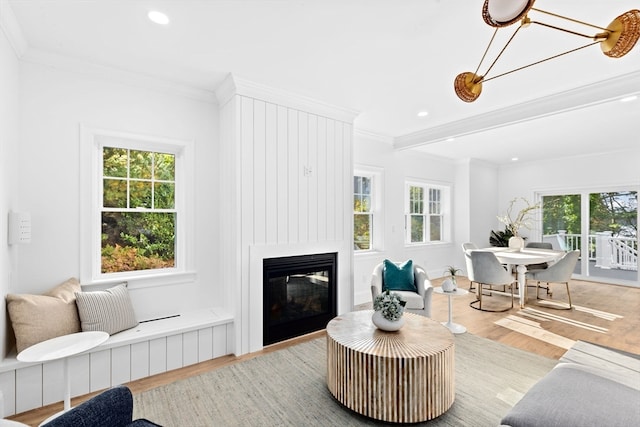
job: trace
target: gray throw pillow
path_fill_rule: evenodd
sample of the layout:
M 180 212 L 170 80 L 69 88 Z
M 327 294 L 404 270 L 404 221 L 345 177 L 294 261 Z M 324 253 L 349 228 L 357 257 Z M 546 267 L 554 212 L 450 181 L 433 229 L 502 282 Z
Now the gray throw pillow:
M 126 285 L 122 284 L 103 291 L 79 292 L 75 293 L 82 331 L 103 331 L 111 335 L 118 332 L 137 326 L 138 324 Z

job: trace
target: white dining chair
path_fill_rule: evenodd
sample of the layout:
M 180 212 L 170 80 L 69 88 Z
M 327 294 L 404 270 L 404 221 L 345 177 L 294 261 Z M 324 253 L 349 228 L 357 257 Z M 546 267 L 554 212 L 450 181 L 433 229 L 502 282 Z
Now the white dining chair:
M 474 250 L 478 249 L 477 245 L 471 242 L 462 243 L 462 249 L 464 253 L 465 259 L 467 277 L 470 283 L 469 286 L 469 291 L 472 291 L 476 288 L 473 286 L 475 281 L 473 271 L 473 266 L 471 261 L 470 252 Z
M 506 270 L 498 260 L 494 253 L 480 250 L 472 251 L 470 254 L 473 267 L 474 277 L 477 284 L 477 299 L 471 302 L 470 306 L 475 309 L 483 311 L 500 312 L 510 310 L 514 305 L 514 284 L 516 280 L 511 273 Z M 511 306 L 501 310 L 495 310 L 483 308 L 483 286 L 502 286 L 509 287 L 511 294 Z M 491 294 L 499 292 L 492 289 Z
M 568 307 L 563 309 L 572 309 L 572 304 L 569 286 L 569 282 L 578 260 L 580 254 L 580 250 L 574 250 L 566 253 L 562 258 L 552 265 L 545 269 L 533 271 L 527 273 L 527 278 L 536 281 L 536 299 L 543 299 L 539 297 L 540 282 L 546 282 L 549 288 L 551 283 L 565 283 L 568 300 Z M 552 297 L 552 292 L 548 291 L 549 297 Z

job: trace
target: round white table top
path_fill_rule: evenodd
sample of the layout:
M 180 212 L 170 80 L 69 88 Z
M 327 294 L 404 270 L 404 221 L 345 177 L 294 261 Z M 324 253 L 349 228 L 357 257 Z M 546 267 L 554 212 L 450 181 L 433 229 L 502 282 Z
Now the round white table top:
M 556 260 L 562 257 L 566 253 L 563 251 L 535 248 L 524 248 L 520 250 L 505 248 L 496 248 L 489 248 L 477 249 L 480 251 L 488 251 L 493 252 L 501 263 L 517 265 L 525 265 L 542 263 Z
M 458 287 L 453 291 L 444 291 L 442 287 L 435 287 L 433 291 L 436 293 L 442 294 L 446 295 L 459 296 L 465 295 L 469 293 L 468 290 Z
M 109 334 L 101 331 L 92 331 L 90 332 L 82 332 L 60 336 L 33 345 L 24 350 L 17 355 L 18 360 L 24 362 L 44 362 L 59 359 L 78 354 L 98 346 L 109 338 Z

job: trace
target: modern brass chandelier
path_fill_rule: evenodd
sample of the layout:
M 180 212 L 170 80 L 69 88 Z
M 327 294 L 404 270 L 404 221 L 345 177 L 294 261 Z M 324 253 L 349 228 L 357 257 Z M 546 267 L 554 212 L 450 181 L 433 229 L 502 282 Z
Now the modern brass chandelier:
M 640 10 L 634 9 L 624 13 L 616 18 L 605 28 L 542 10 L 533 7 L 535 0 L 485 0 L 482 9 L 482 16 L 485 23 L 496 28 L 475 72 L 464 72 L 457 75 L 454 81 L 454 87 L 456 95 L 465 102 L 473 102 L 481 95 L 483 83 L 523 69 L 585 48 L 595 44 L 599 44 L 603 53 L 608 57 L 619 58 L 627 54 L 634 46 L 640 37 Z M 495 76 L 486 77 L 519 31 L 534 24 L 582 37 L 591 40 L 588 44 L 563 52 Z M 517 22 L 521 23 L 483 74 L 479 74 L 479 70 L 483 63 L 499 29 L 509 26 Z M 530 11 L 567 21 L 580 25 L 597 29 L 599 32 L 594 35 L 583 34 L 579 32 L 531 19 L 529 15 Z

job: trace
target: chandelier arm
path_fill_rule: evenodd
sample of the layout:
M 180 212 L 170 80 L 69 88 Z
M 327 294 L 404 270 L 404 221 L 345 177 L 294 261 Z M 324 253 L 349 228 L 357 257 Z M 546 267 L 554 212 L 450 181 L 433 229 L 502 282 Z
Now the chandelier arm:
M 477 74 L 479 69 L 484 61 L 485 58 L 497 34 L 498 28 L 496 28 L 487 46 L 479 63 L 477 68 L 476 69 L 474 74 L 478 75 Z
M 531 24 L 535 24 L 549 28 L 564 32 L 582 37 L 592 39 L 594 39 L 594 36 L 580 33 L 566 29 L 552 25 L 537 21 L 530 21 Z M 609 34 L 609 30 L 605 30 L 608 32 Z
M 522 27 L 522 25 L 520 25 L 514 32 L 509 39 L 497 56 L 483 75 L 483 76 L 489 73 L 500 57 L 514 38 L 518 32 Z
M 594 28 L 605 31 L 610 31 L 606 28 L 598 26 L 585 22 L 571 18 L 561 15 L 550 12 L 535 8 L 531 8 L 530 10 L 536 11 L 542 13 L 562 19 L 576 23 Z
M 507 75 L 524 69 L 556 58 L 569 54 L 588 47 L 601 42 L 597 41 L 559 54 L 541 60 L 509 71 L 483 80 L 485 82 Z

